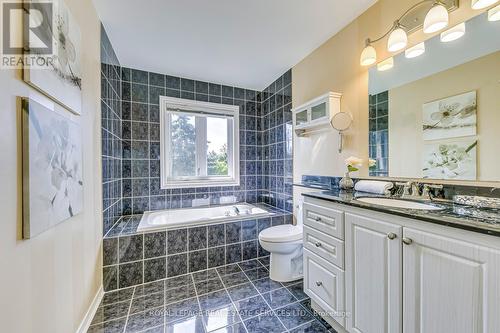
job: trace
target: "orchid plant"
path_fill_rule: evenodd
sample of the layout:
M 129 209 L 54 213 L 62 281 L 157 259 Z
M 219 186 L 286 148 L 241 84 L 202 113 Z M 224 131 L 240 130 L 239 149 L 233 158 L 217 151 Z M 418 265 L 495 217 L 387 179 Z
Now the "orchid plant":
M 361 166 L 363 163 L 363 159 L 358 158 L 358 157 L 351 156 L 345 160 L 345 161 L 347 167 L 347 171 L 349 172 L 353 172 L 358 171 Z

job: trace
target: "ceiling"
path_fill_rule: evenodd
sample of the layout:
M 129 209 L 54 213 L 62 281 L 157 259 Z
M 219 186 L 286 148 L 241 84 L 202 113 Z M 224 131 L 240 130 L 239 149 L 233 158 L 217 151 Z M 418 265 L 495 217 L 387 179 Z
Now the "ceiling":
M 373 4 L 377 0 L 105 0 L 94 0 L 94 4 L 112 43 L 122 66 L 253 89 L 262 90 L 284 72 L 296 64 Z

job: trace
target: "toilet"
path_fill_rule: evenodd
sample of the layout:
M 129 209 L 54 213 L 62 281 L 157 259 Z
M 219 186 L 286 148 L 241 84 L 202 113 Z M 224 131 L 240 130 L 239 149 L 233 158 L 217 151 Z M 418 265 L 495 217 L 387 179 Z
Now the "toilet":
M 297 207 L 297 225 L 288 224 L 275 226 L 262 230 L 259 234 L 259 241 L 261 246 L 270 253 L 270 279 L 280 282 L 287 282 L 301 279 L 303 275 L 303 265 L 302 261 L 303 253 L 303 244 L 302 205 L 301 201 Z

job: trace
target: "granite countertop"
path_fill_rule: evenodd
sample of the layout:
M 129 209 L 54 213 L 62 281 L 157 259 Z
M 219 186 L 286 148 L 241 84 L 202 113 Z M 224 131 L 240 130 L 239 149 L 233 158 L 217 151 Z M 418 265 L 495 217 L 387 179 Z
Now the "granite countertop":
M 358 197 L 365 197 L 370 196 L 381 197 L 383 196 L 359 192 L 350 193 L 335 189 L 326 191 L 303 193 L 303 196 L 331 201 L 337 203 L 345 204 L 350 206 L 368 209 L 423 221 L 472 231 L 496 236 L 500 236 L 500 209 L 486 209 L 454 204 L 450 202 L 433 202 L 432 204 L 440 206 L 444 208 L 443 210 L 419 210 L 388 207 L 370 204 L 354 200 Z

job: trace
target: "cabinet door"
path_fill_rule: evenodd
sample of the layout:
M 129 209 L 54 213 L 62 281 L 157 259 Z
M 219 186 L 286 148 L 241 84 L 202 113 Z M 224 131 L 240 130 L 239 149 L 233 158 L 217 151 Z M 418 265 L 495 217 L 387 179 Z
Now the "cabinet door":
M 311 110 L 311 121 L 313 121 L 324 118 L 328 116 L 327 103 L 328 102 L 323 102 L 312 107 Z
M 404 278 L 403 301 L 403 312 L 404 332 L 441 333 L 447 332 L 484 333 L 500 332 L 500 252 L 495 250 L 468 243 L 458 240 L 409 228 L 404 228 L 405 243 L 412 243 L 403 246 L 403 274 Z
M 309 122 L 308 115 L 308 109 L 305 109 L 295 114 L 295 126 L 298 126 L 307 124 Z
M 402 245 L 401 241 L 402 231 L 401 226 L 347 213 L 345 219 L 345 237 L 346 297 L 346 306 L 347 316 L 346 327 L 349 332 L 378 333 L 392 333 L 401 332 L 402 325 L 401 321 L 402 265 Z

